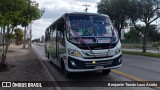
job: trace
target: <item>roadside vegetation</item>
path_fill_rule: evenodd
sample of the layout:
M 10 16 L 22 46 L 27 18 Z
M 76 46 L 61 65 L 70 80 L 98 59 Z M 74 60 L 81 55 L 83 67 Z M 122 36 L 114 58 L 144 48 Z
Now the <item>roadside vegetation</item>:
M 122 44 L 122 48 L 143 48 L 143 42 L 142 44 L 143 40 L 143 36 L 142 32 L 143 28 L 145 27 L 142 26 L 139 26 L 139 28 L 142 28 L 141 30 L 138 30 L 133 27 L 130 28 L 130 31 L 124 34 L 125 39 L 120 41 L 123 43 Z M 160 33 L 157 29 L 156 27 L 158 26 L 155 25 L 150 25 L 148 32 L 148 37 L 147 42 L 148 42 L 146 46 L 147 49 L 158 49 L 159 46 L 160 48 Z
M 98 12 L 104 14 L 109 15 L 111 19 L 114 24 L 114 25 L 118 32 L 119 36 L 120 37 L 121 37 L 121 33 L 122 29 L 123 29 L 127 27 L 131 27 L 131 33 L 130 33 L 126 35 L 129 41 L 132 42 L 134 41 L 142 43 L 142 51 L 145 53 L 147 49 L 147 45 L 150 41 L 148 40 L 150 40 L 153 42 L 155 42 L 157 38 L 158 40 L 157 42 L 160 42 L 160 39 L 158 39 L 156 35 L 152 35 L 155 29 L 151 29 L 152 27 L 154 28 L 153 22 L 155 22 L 159 17 L 160 19 L 160 1 L 158 0 L 102 0 L 97 4 Z M 148 36 L 153 36 L 156 38 L 151 38 Z M 134 35 L 137 34 L 138 32 L 138 35 Z M 159 33 L 158 36 L 159 38 Z
M 145 53 L 141 52 L 129 51 L 123 51 L 125 50 L 121 51 L 125 54 L 129 54 L 138 55 L 148 56 L 152 57 L 156 57 L 160 58 L 160 54 L 153 53 L 147 52 Z
M 40 9 L 38 7 L 38 3 L 34 3 L 34 5 L 31 0 L 0 0 L 0 25 L 1 31 L 3 34 L 3 43 L 5 39 L 4 49 L 3 47 L 0 63 L 0 70 L 4 68 L 6 69 L 7 67 L 6 61 L 8 49 L 11 41 L 11 39 L 15 38 L 19 39 L 17 41 L 17 43 L 22 43 L 18 41 L 22 41 L 22 34 L 21 30 L 17 30 L 16 28 L 18 25 L 22 25 L 20 26 L 25 27 L 24 34 L 24 42 L 25 38 L 26 28 L 32 20 L 36 20 L 40 18 L 42 15 Z M 15 36 L 13 33 L 15 29 Z M 25 49 L 25 46 L 24 47 Z
M 23 42 L 23 35 L 24 37 L 23 32 L 21 28 L 17 28 L 13 31 L 15 32 L 14 36 L 15 34 L 15 44 L 17 45 L 21 45 Z

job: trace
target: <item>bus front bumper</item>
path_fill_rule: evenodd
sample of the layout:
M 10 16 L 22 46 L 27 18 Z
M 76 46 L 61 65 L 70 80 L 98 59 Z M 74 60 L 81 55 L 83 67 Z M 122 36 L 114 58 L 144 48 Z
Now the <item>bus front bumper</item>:
M 116 57 L 110 59 L 106 58 L 102 59 L 104 60 L 98 60 L 98 59 L 87 61 L 88 60 L 84 61 L 86 60 L 80 60 L 69 56 L 68 59 L 68 66 L 67 70 L 70 72 L 84 72 L 93 71 L 102 70 L 109 69 L 113 69 L 121 67 L 122 58 L 122 54 L 121 54 Z

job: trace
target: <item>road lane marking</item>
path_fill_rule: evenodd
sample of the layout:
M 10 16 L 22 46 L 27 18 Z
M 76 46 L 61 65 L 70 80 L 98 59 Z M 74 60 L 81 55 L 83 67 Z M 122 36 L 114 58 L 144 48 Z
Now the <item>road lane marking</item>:
M 132 74 L 129 74 L 116 70 L 112 70 L 112 72 L 122 76 L 126 77 L 135 81 L 149 81 L 144 79 L 131 75 Z M 160 89 L 160 87 L 150 87 L 156 89 Z
M 116 70 L 112 70 L 112 72 L 123 76 L 131 79 L 137 81 L 147 81 L 147 80 L 134 76 L 120 71 Z

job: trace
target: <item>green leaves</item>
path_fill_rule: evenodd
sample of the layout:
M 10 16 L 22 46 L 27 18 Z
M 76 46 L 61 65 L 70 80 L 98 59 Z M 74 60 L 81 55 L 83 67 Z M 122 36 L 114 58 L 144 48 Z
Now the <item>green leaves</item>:
M 18 28 L 17 28 L 14 30 L 16 38 L 23 38 L 23 33 L 22 29 Z
M 10 39 L 17 37 L 16 38 L 16 44 L 18 44 L 18 45 L 22 43 L 23 39 L 23 34 L 22 30 L 18 29 L 15 30 L 15 36 L 13 33 L 14 28 L 18 25 L 20 25 L 24 27 L 28 26 L 31 21 L 34 20 L 39 19 L 41 16 L 41 12 L 38 7 L 36 2 L 34 5 L 31 1 L 32 0 L 0 0 L 0 27 L 2 27 L 3 33 L 3 34 L 5 37 L 6 47 L 4 51 L 3 49 L 3 55 L 6 56 L 8 49 L 10 41 Z M 5 61 L 6 58 L 4 58 L 2 57 L 2 62 L 6 62 Z M 25 37 L 24 38 L 25 40 Z
M 14 34 L 8 33 L 7 34 L 6 32 L 5 37 L 9 39 L 14 39 L 15 38 Z
M 149 29 L 150 25 L 151 27 L 152 22 L 153 22 L 159 18 L 160 18 L 160 1 L 158 0 L 102 0 L 98 3 L 97 8 L 98 6 L 98 12 L 101 13 L 106 14 L 110 16 L 118 31 L 120 37 L 121 33 L 121 29 L 124 28 L 125 24 L 125 22 L 129 19 L 131 20 L 133 25 L 135 26 L 136 30 L 141 30 L 140 26 L 139 28 L 137 23 L 139 20 L 141 24 L 143 22 L 145 25 L 142 32 L 143 36 L 143 52 L 146 52 L 146 48 L 147 40 L 149 33 L 150 33 L 153 32 L 153 30 L 150 32 Z M 135 32 L 133 33 L 137 34 L 137 32 Z M 131 36 L 133 35 L 131 34 L 130 34 Z M 134 39 L 133 37 L 132 39 Z M 156 40 L 155 38 L 154 40 Z
M 18 28 L 17 28 L 14 30 L 15 34 L 16 44 L 18 45 L 22 43 L 23 39 L 23 33 L 22 29 Z
M 118 30 L 119 36 L 121 39 L 121 29 L 124 28 L 126 21 L 128 18 L 126 14 L 126 9 L 125 11 L 126 7 L 125 5 L 127 0 L 101 0 L 98 4 L 97 6 L 99 14 L 100 13 L 101 13 L 109 15 L 117 30 Z
M 18 25 L 27 26 L 29 23 L 30 22 L 33 20 L 39 19 L 41 16 L 41 12 L 37 5 L 34 5 L 33 2 L 32 4 L 30 0 L 0 0 L 0 23 L 4 25 L 10 24 L 14 26 L 14 27 Z M 25 21 L 25 25 L 24 23 Z

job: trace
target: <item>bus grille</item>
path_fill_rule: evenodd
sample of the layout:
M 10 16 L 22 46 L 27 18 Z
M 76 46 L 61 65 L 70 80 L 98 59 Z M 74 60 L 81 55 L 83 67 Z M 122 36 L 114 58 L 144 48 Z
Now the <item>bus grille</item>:
M 90 62 L 86 62 L 85 65 L 88 66 L 105 66 L 112 65 L 112 62 L 114 62 L 110 60 L 108 61 L 96 61 L 96 63 Z
M 94 56 L 90 57 L 82 57 L 85 59 L 96 59 L 107 58 L 114 57 L 112 56 L 105 56 L 97 57 L 99 56 L 93 57 Z

